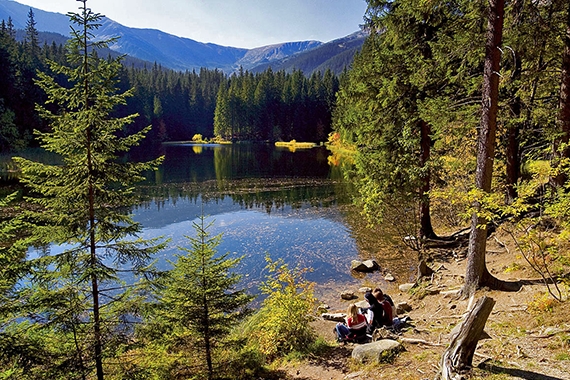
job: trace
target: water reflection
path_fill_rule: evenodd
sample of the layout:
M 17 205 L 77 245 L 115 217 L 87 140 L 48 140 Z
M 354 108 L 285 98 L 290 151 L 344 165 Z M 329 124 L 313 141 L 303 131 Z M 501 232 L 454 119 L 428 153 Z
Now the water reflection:
M 253 288 L 264 278 L 265 254 L 269 254 L 273 259 L 282 258 L 288 265 L 313 268 L 308 278 L 321 284 L 360 282 L 352 277 L 349 269 L 350 261 L 360 256 L 354 233 L 346 209 L 351 201 L 348 186 L 343 180 L 340 166 L 328 164 L 329 152 L 322 147 L 292 152 L 264 144 L 200 145 L 164 145 L 159 152 L 152 152 L 149 157 L 140 152 L 129 157 L 135 160 L 148 160 L 162 153 L 166 158 L 158 170 L 146 174 L 146 179 L 138 189 L 142 197 L 141 204 L 131 210 L 135 220 L 143 226 L 143 238 L 163 236 L 173 239 L 167 249 L 159 254 L 159 266 L 164 269 L 168 267 L 173 254 L 179 252 L 177 246 L 189 246 L 185 235 L 194 236 L 192 225 L 202 213 L 208 217 L 207 221 L 215 221 L 210 231 L 211 235 L 224 234 L 218 251 L 245 257 L 238 270 L 246 276 L 244 284 Z M 371 248 L 364 256 L 374 258 L 375 251 Z
M 168 249 L 161 253 L 159 264 L 164 268 L 173 254 L 178 252 L 177 246 L 188 246 L 184 235 L 195 236 L 192 224 L 202 212 L 213 223 L 211 235 L 224 234 L 218 251 L 245 257 L 238 270 L 246 276 L 244 283 L 254 288 L 264 279 L 265 255 L 269 254 L 273 259 L 282 258 L 288 265 L 311 268 L 308 278 L 319 283 L 334 281 L 347 283 L 355 280 L 350 273 L 350 261 L 358 257 L 357 245 L 337 206 L 349 202 L 340 171 L 327 163 L 328 151 L 322 147 L 306 150 L 291 151 L 264 144 L 202 145 L 198 150 L 196 145 L 177 144 L 163 146 L 164 163 L 156 173 L 148 173 L 147 180 L 140 189 L 147 200 L 134 210 L 134 218 L 144 226 L 144 237 L 150 238 L 163 235 L 172 239 Z
M 316 207 L 304 202 L 295 208 L 290 205 L 272 206 L 269 213 L 267 207 L 245 207 L 238 204 L 230 197 L 225 197 L 212 201 L 205 202 L 199 197 L 191 202 L 188 198 L 168 199 L 158 204 L 148 205 L 135 210 L 135 220 L 145 225 L 144 236 L 148 238 L 163 236 L 172 239 L 167 249 L 160 253 L 159 266 L 162 270 L 168 266 L 167 260 L 175 253 L 179 253 L 177 246 L 187 246 L 188 242 L 183 236 L 196 236 L 192 224 L 202 212 L 208 216 L 207 222 L 215 221 L 209 232 L 213 235 L 224 234 L 218 252 L 228 252 L 236 256 L 245 256 L 238 270 L 246 276 L 245 284 L 249 287 L 255 288 L 264 277 L 265 257 L 266 252 L 273 258 L 283 258 L 286 263 L 293 267 L 313 268 L 307 277 L 311 280 L 321 283 L 332 279 L 344 282 L 351 281 L 349 261 L 358 256 L 356 244 L 349 231 L 341 221 L 341 216 L 334 208 Z
M 163 145 L 160 151 L 155 155 L 165 155 L 165 161 L 156 173 L 149 173 L 147 180 L 151 183 L 158 184 L 165 183 L 198 182 L 216 179 L 221 181 L 226 180 L 250 178 L 269 178 L 292 177 L 331 178 L 331 171 L 327 162 L 328 152 L 325 147 L 320 147 L 292 152 L 285 149 L 279 149 L 269 144 L 255 144 L 234 144 L 226 145 L 206 144 L 202 145 L 182 144 Z M 136 155 L 135 159 L 149 159 L 143 154 Z

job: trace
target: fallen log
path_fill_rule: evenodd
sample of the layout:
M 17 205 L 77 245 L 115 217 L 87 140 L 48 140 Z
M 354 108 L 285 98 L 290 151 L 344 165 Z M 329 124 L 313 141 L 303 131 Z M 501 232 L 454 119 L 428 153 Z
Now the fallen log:
M 431 346 L 439 347 L 444 345 L 439 343 L 427 341 L 423 339 L 409 338 L 399 338 L 401 339 L 397 339 L 402 343 L 417 344 L 421 344 Z
M 488 318 L 494 306 L 495 302 L 492 298 L 485 296 L 480 299 L 468 313 L 455 334 L 451 336 L 450 344 L 442 356 L 440 380 L 460 380 L 465 378 L 465 374 L 471 369 L 473 358 L 477 344 L 481 336 Z

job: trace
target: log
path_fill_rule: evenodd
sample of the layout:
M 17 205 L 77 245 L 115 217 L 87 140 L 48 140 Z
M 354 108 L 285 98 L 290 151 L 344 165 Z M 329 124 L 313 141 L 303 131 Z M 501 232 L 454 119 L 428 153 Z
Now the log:
M 437 346 L 435 347 L 443 346 L 442 344 L 434 342 L 427 341 L 423 339 L 409 338 L 404 338 L 406 337 L 398 339 L 401 343 L 420 344 L 422 344 L 430 346 Z
M 478 300 L 471 310 L 467 313 L 456 334 L 451 337 L 450 345 L 442 355 L 440 380 L 459 380 L 464 379 L 464 375 L 471 369 L 474 354 L 478 342 L 484 329 L 487 320 L 494 306 L 495 302 L 492 298 L 485 296 Z

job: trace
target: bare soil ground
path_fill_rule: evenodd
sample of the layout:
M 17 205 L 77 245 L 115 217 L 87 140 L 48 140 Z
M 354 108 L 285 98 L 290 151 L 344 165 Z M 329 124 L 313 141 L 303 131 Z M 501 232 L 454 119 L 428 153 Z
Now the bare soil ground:
M 461 320 L 468 307 L 468 301 L 445 296 L 441 292 L 458 289 L 462 286 L 466 260 L 447 252 L 441 252 L 430 265 L 437 272 L 413 294 L 400 292 L 398 288 L 399 282 L 389 283 L 381 281 L 377 284 L 397 302 L 407 301 L 414 308 L 408 314 L 412 320 L 400 337 L 417 339 L 426 342 L 414 344 L 404 342 L 405 351 L 396 357 L 392 363 L 380 364 L 358 364 L 351 359 L 352 345 L 337 345 L 333 331 L 335 322 L 320 319 L 314 322 L 317 332 L 332 344 L 333 348 L 324 355 L 285 365 L 281 368 L 285 378 L 306 380 L 321 379 L 341 380 L 348 379 L 376 380 L 374 379 L 412 380 L 435 379 L 439 372 L 439 361 L 449 341 L 449 333 Z M 485 327 L 486 336 L 480 340 L 473 362 L 474 368 L 470 375 L 472 379 L 485 379 L 500 380 L 509 379 L 570 380 L 570 302 L 559 303 L 546 295 L 546 285 L 535 282 L 523 286 L 518 292 L 502 292 L 483 289 L 477 294 L 476 299 L 486 295 L 497 301 Z M 493 240 L 489 240 L 487 266 L 493 275 L 506 280 L 530 279 L 539 277 L 528 266 L 524 260 Z M 342 313 L 350 301 L 340 301 L 339 294 L 343 284 L 339 284 L 327 293 L 321 295 L 321 300 Z M 351 284 L 351 289 L 358 293 L 358 288 Z M 369 279 L 365 284 L 363 279 L 363 285 L 370 286 Z M 361 294 L 357 301 L 364 299 Z M 434 294 L 427 291 L 428 287 Z

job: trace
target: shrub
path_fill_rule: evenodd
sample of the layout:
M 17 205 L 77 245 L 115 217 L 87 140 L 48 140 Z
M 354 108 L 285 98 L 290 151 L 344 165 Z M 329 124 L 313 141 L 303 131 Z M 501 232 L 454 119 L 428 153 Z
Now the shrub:
M 316 300 L 313 293 L 314 283 L 305 280 L 303 276 L 307 269 L 298 269 L 292 270 L 281 260 L 273 261 L 267 256 L 267 268 L 270 273 L 266 281 L 261 287 L 262 292 L 267 296 L 258 312 L 252 316 L 244 328 L 244 332 L 250 339 L 250 343 L 258 347 L 259 351 L 271 358 L 279 356 L 284 356 L 292 352 L 306 352 L 316 340 L 316 335 L 310 324 L 313 318 L 310 313 L 315 309 Z

